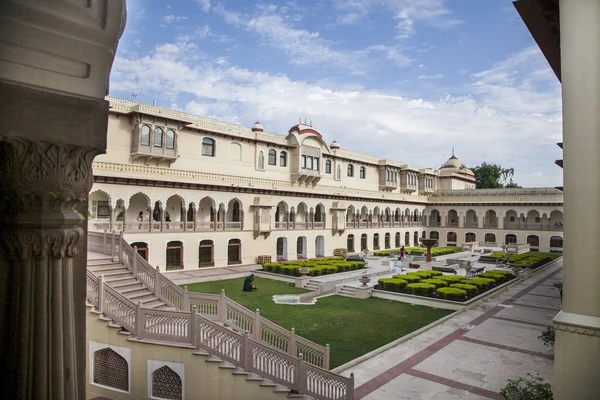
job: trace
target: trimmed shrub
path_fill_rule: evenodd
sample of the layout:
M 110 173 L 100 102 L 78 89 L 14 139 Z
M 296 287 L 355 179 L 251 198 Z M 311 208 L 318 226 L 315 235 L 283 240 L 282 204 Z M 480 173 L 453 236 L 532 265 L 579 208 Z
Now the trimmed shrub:
M 432 248 L 431 252 L 433 257 L 438 256 L 456 253 L 463 250 L 459 247 L 447 246 L 449 247 L 442 247 Z M 396 254 L 400 252 L 399 248 L 393 249 L 378 251 L 374 252 L 373 255 L 375 256 L 388 257 L 391 253 Z M 411 253 L 419 253 L 423 255 L 426 254 L 427 250 L 421 247 L 405 247 L 406 254 Z
M 428 270 L 430 271 L 426 271 L 430 273 L 432 277 L 434 277 L 443 276 L 443 272 L 435 270 Z
M 467 291 L 462 289 L 456 288 L 447 287 L 443 287 L 438 289 L 437 289 L 436 293 L 441 297 L 445 299 L 465 299 L 467 296 Z
M 469 296 L 473 295 L 478 292 L 478 288 L 476 285 L 457 283 L 453 284 L 452 284 L 448 287 L 452 288 L 456 288 L 459 289 L 466 290 Z
M 393 278 L 397 278 L 402 279 L 408 282 L 409 283 L 417 283 L 421 281 L 422 277 L 419 276 L 414 274 L 404 274 L 400 275 L 394 275 Z
M 496 282 L 492 279 L 484 278 L 475 277 L 477 278 L 472 278 L 464 281 L 463 283 L 464 283 L 477 286 L 479 290 L 483 289 L 487 289 L 490 285 L 494 284 Z
M 381 289 L 388 291 L 399 292 L 407 286 L 407 282 L 405 280 L 393 278 L 383 278 L 378 280 L 378 283 Z
M 491 272 L 486 272 L 478 275 L 478 277 L 490 279 L 492 279 L 497 283 L 501 283 L 506 281 L 509 279 L 507 275 L 501 273 Z
M 423 279 L 427 279 L 432 278 L 433 274 L 431 274 L 431 271 L 427 270 L 421 270 L 414 272 L 410 272 L 408 273 L 409 275 L 412 274 L 416 275 L 422 278 Z
M 407 286 L 407 291 L 412 294 L 421 295 L 431 294 L 435 291 L 436 287 L 435 285 L 424 283 L 409 283 Z
M 449 283 L 449 282 L 443 280 L 437 279 L 425 279 L 420 282 L 421 283 L 425 283 L 432 284 L 436 286 L 436 288 L 447 287 Z
M 436 277 L 436 279 L 439 279 L 454 283 L 463 282 L 461 281 L 465 280 L 465 277 L 457 275 L 444 275 Z

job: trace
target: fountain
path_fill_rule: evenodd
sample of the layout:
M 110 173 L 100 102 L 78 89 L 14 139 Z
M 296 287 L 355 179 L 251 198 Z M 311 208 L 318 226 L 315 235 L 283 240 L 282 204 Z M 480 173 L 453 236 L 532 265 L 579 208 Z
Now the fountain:
M 432 261 L 431 256 L 431 249 L 438 241 L 438 239 L 434 239 L 420 238 L 419 240 L 422 244 L 426 246 L 427 250 L 426 261 L 426 263 L 430 263 Z

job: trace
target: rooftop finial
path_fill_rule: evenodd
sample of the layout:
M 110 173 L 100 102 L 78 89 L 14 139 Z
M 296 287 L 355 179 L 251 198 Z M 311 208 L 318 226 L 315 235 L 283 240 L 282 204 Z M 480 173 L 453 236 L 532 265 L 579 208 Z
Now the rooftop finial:
M 454 153 L 454 145 L 452 148 L 452 156 L 456 155 Z
M 304 125 L 306 125 L 306 121 L 307 123 L 306 118 L 306 117 L 305 115 L 304 121 Z
M 310 127 L 312 127 L 312 121 L 311 119 L 309 123 Z
M 299 124 L 301 124 L 301 117 L 299 117 Z

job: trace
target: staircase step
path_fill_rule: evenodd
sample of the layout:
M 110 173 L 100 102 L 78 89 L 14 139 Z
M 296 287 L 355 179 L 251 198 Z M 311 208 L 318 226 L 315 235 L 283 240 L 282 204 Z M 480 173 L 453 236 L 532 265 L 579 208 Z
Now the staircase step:
M 136 283 L 130 285 L 124 286 L 120 286 L 114 287 L 118 292 L 124 295 L 126 294 L 129 295 L 134 295 L 138 292 L 146 291 L 150 291 L 148 289 L 144 287 L 141 283 Z
M 121 283 L 127 280 L 134 279 L 135 279 L 130 273 L 126 274 L 123 274 L 106 278 L 105 276 L 105 282 L 110 282 L 112 287 L 114 288 L 113 283 Z
M 109 285 L 115 289 L 120 288 L 125 288 L 129 286 L 136 285 L 142 285 L 143 288 L 143 286 L 136 278 L 132 277 L 129 278 L 116 281 L 111 281 L 111 285 Z
M 237 375 L 244 375 L 248 376 L 250 373 L 242 368 L 240 367 L 236 367 L 236 368 L 232 373 L 232 374 Z
M 229 362 L 225 361 L 222 361 L 221 365 L 218 367 L 225 369 L 234 369 L 234 371 L 237 367 L 233 364 Z
M 125 268 L 113 271 L 109 271 L 105 273 L 98 274 L 94 274 L 98 276 L 103 275 L 105 279 L 109 279 L 114 277 L 129 276 L 133 277 L 133 276 L 130 271 Z
M 117 323 L 116 323 L 113 321 L 108 323 L 108 326 L 112 328 L 116 328 L 120 329 L 123 327 Z
M 113 263 L 112 258 L 113 257 L 107 256 L 105 257 L 107 258 L 101 258 L 97 259 L 87 260 L 87 265 L 90 266 L 96 266 L 106 264 Z
M 195 355 L 204 356 L 208 356 L 211 355 L 207 352 L 201 349 L 196 349 L 193 353 Z
M 263 378 L 258 375 L 253 373 L 249 373 L 248 378 L 247 376 L 246 380 L 251 381 L 263 381 Z
M 154 308 L 156 307 L 165 305 L 165 303 L 157 299 L 143 303 L 145 302 L 142 302 L 143 307 L 146 308 Z
M 88 266 L 88 270 L 89 270 L 95 273 L 100 270 L 111 270 L 127 268 L 120 262 L 111 262 L 107 264 L 97 265 Z
M 131 300 L 135 300 L 136 303 L 141 300 L 143 304 L 146 300 L 154 299 L 158 299 L 154 295 L 153 293 L 148 290 L 144 290 L 143 292 L 141 291 L 138 293 L 130 293 L 124 294 L 126 293 L 120 293 L 122 294 L 126 297 Z
M 208 362 L 210 362 L 221 363 L 223 360 L 216 356 L 211 354 L 206 360 Z
M 260 382 L 260 386 L 265 387 L 276 387 L 277 385 L 276 383 L 272 381 L 267 379 L 263 379 L 261 383 Z
M 292 390 L 287 387 L 279 384 L 276 384 L 275 388 L 273 390 L 274 392 L 283 393 L 289 392 Z

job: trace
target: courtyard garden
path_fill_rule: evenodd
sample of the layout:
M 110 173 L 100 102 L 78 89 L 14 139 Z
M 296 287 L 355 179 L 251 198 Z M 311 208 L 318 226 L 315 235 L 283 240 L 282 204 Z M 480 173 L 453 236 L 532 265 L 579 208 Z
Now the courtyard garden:
M 364 300 L 338 296 L 331 296 L 319 299 L 315 305 L 293 305 L 275 304 L 272 300 L 272 295 L 295 294 L 307 292 L 288 283 L 255 276 L 254 282 L 258 289 L 251 292 L 242 292 L 244 278 L 199 283 L 187 285 L 189 291 L 218 294 L 223 288 L 227 297 L 252 310 L 259 309 L 262 316 L 287 329 L 295 328 L 297 334 L 321 345 L 331 345 L 330 368 L 334 368 L 382 346 L 449 314 L 450 310 L 437 309 L 381 299 L 371 298 Z
M 456 301 L 464 301 L 493 289 L 498 286 L 515 278 L 511 272 L 495 270 L 482 273 L 473 278 L 467 278 L 463 276 L 455 275 L 443 275 L 442 272 L 430 270 L 423 270 L 419 271 L 395 275 L 390 278 L 383 278 L 378 280 L 378 284 L 375 289 L 421 296 L 451 300 Z
M 433 257 L 457 253 L 462 251 L 461 247 L 449 246 L 445 247 L 435 247 L 431 249 L 432 258 Z M 427 249 L 422 247 L 405 247 L 405 254 L 415 255 L 419 254 L 424 256 L 427 252 Z M 372 254 L 375 256 L 388 256 L 391 254 L 399 254 L 400 249 L 388 249 L 390 250 L 376 251 Z
M 534 251 L 520 254 L 509 254 L 509 262 L 512 267 L 527 268 L 537 268 L 562 256 L 562 253 L 554 252 L 532 252 Z M 497 258 L 501 261 L 505 259 L 505 252 L 494 252 L 488 257 Z
M 365 268 L 365 263 L 360 261 L 344 261 L 344 259 L 340 257 L 329 257 L 327 258 L 317 258 L 308 260 L 288 261 L 273 263 L 267 263 L 263 264 L 263 271 L 268 272 L 292 276 L 300 276 L 300 268 L 309 268 L 308 276 L 318 276 L 350 271 Z

